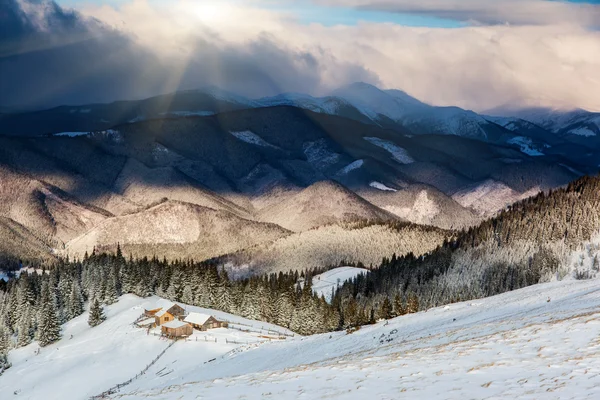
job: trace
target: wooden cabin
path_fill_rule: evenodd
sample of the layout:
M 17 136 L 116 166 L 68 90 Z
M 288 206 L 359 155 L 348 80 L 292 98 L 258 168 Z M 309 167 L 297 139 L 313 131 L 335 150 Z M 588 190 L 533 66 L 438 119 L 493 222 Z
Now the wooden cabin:
M 160 326 L 168 322 L 176 320 L 176 317 L 167 311 L 161 310 L 154 315 L 155 322 L 155 326 Z
M 151 309 L 145 309 L 144 314 L 149 317 L 155 317 L 159 313 L 164 312 L 168 313 L 173 317 L 182 317 L 186 314 L 184 308 L 177 304 L 166 300 L 161 300 Z
M 191 325 L 185 322 L 177 320 L 173 320 L 162 325 L 161 328 L 161 333 L 166 336 L 170 338 L 178 338 L 190 336 L 193 333 L 193 329 Z
M 205 331 L 209 329 L 224 327 L 226 328 L 228 326 L 227 322 L 219 321 L 214 317 L 210 315 L 198 313 L 191 313 L 187 315 L 183 321 L 190 324 L 193 328 L 201 331 Z

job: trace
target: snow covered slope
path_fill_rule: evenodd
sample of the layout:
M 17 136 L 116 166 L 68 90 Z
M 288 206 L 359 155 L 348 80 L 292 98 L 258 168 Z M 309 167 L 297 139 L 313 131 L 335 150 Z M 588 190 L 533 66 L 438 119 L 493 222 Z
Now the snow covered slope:
M 445 399 L 488 398 L 569 399 L 592 399 L 600 397 L 600 280 L 582 281 L 565 281 L 539 285 L 481 300 L 453 304 L 365 327 L 354 333 L 339 332 L 264 344 L 258 347 L 249 347 L 205 365 L 195 351 L 168 354 L 170 358 L 161 360 L 141 379 L 135 381 L 114 399 L 181 399 L 194 398 L 227 399 L 311 399 L 315 398 L 342 399 L 370 398 L 379 399 L 412 398 Z M 161 378 L 155 374 L 163 368 L 174 369 L 173 373 Z M 192 366 L 189 361 L 196 357 L 199 362 Z
M 365 274 L 369 272 L 367 269 L 351 267 L 338 267 L 340 268 L 335 268 L 324 273 L 317 275 L 312 278 L 312 286 L 313 292 L 320 296 L 325 296 L 325 299 L 329 302 L 331 301 L 332 291 L 338 288 L 337 287 L 342 285 L 345 281 L 350 280 L 361 274 Z
M 0 378 L 0 398 L 5 399 L 9 395 L 17 399 L 55 399 L 66 400 L 85 399 L 103 392 L 113 386 L 134 377 L 171 343 L 146 333 L 145 329 L 135 327 L 131 324 L 140 316 L 144 308 L 150 308 L 160 299 L 155 296 L 144 299 L 131 295 L 125 295 L 115 304 L 105 308 L 107 320 L 95 328 L 90 328 L 87 323 L 88 313 L 74 319 L 63 326 L 62 339 L 58 342 L 40 349 L 37 342 L 10 352 L 9 359 L 12 365 Z M 163 364 L 157 364 L 146 374 L 138 378 L 158 384 L 163 376 L 173 369 L 173 358 L 178 360 L 177 367 L 188 369 L 225 354 L 246 343 L 255 345 L 273 336 L 274 331 L 290 334 L 291 332 L 271 324 L 244 319 L 227 313 L 188 306 L 186 311 L 204 313 L 233 322 L 232 326 L 245 329 L 255 329 L 255 333 L 223 328 L 215 329 L 205 332 L 197 332 L 187 341 L 180 341 L 170 348 L 161 360 L 165 360 Z M 170 376 L 178 375 L 180 371 Z

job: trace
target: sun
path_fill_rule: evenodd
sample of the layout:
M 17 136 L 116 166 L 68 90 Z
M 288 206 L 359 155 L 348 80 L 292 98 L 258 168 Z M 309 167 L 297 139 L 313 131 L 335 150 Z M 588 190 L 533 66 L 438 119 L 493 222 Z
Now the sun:
M 194 2 L 193 11 L 200 20 L 206 23 L 211 24 L 224 22 L 227 18 L 228 14 L 228 5 L 224 4 L 223 5 L 223 1 L 203 1 L 199 2 Z

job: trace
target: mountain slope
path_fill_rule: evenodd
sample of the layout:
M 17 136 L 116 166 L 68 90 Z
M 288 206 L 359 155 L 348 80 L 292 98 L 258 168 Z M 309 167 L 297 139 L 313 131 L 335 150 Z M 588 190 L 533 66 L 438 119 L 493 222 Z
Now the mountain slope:
M 314 184 L 295 195 L 277 204 L 260 211 L 259 217 L 262 221 L 274 223 L 293 231 L 304 231 L 319 226 L 342 222 L 347 222 L 359 220 L 380 221 L 390 221 L 398 219 L 391 214 L 373 205 L 341 185 L 330 181 L 322 181 Z
M 80 203 L 59 189 L 4 167 L 0 167 L 0 214 L 17 222 L 27 228 L 41 240 L 45 241 L 49 245 L 59 247 L 71 239 L 82 234 L 111 215 L 106 211 Z
M 85 252 L 91 253 L 94 247 L 101 249 L 113 249 L 120 243 L 124 253 L 142 257 L 150 254 L 172 258 L 191 258 L 203 260 L 283 237 L 290 233 L 276 225 L 245 220 L 225 211 L 218 211 L 197 205 L 170 200 L 154 206 L 138 213 L 107 219 L 84 234 L 70 241 L 66 246 L 65 253 L 72 255 L 82 256 Z
M 321 268 L 325 266 L 341 265 L 339 263 L 362 263 L 367 266 L 377 266 L 383 257 L 400 256 L 410 253 L 420 255 L 430 252 L 451 237 L 451 233 L 434 228 L 402 223 L 374 224 L 349 223 L 323 226 L 283 237 L 272 242 L 259 245 L 226 256 L 221 259 L 232 277 L 246 276 L 267 273 L 295 270 L 300 266 L 304 269 Z
M 24 227 L 13 220 L 0 216 L 0 265 L 5 268 L 10 267 L 17 267 L 20 261 L 27 262 L 48 262 L 54 260 L 54 256 L 51 253 L 50 247 L 36 237 Z
M 480 221 L 478 217 L 468 210 L 468 206 L 462 205 L 438 190 L 427 185 L 415 184 L 403 189 L 393 189 L 377 182 L 372 182 L 372 189 L 365 189 L 358 191 L 359 195 L 375 205 L 395 215 L 404 220 L 417 224 L 422 224 L 435 226 L 445 229 L 459 229 L 477 224 Z

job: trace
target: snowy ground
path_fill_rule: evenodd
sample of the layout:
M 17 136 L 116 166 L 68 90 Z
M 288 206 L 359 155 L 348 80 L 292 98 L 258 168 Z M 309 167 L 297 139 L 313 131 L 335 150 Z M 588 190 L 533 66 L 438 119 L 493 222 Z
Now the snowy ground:
M 385 140 L 375 137 L 364 137 L 364 139 L 375 145 L 384 149 L 388 151 L 392 156 L 395 160 L 401 164 L 409 164 L 415 162 L 415 161 L 405 149 L 389 141 Z
M 146 330 L 132 326 L 132 322 L 143 312 L 144 307 L 151 308 L 160 298 L 154 297 L 143 299 L 131 295 L 121 296 L 120 302 L 106 308 L 107 320 L 96 328 L 90 328 L 87 323 L 87 312 L 63 326 L 63 340 L 40 350 L 40 354 L 35 354 L 39 348 L 37 343 L 9 352 L 9 360 L 14 365 L 0 377 L 0 399 L 6 394 L 15 399 L 58 399 L 62 400 L 85 399 L 103 392 L 113 386 L 134 377 L 170 343 L 156 336 L 146 334 Z M 205 332 L 197 332 L 186 341 L 179 341 L 140 379 L 152 385 L 166 384 L 171 378 L 180 376 L 184 371 L 227 353 L 241 346 L 254 346 L 279 336 L 268 329 L 292 333 L 279 327 L 261 322 L 252 321 L 225 313 L 188 306 L 187 311 L 210 313 L 218 318 L 233 321 L 232 327 L 251 329 L 258 332 L 245 332 L 235 329 L 216 329 Z
M 171 365 L 184 364 L 169 381 L 160 381 L 154 377 L 157 370 L 166 366 L 161 364 L 149 371 L 148 378 L 136 381 L 114 398 L 127 399 L 357 399 L 470 399 L 475 398 L 502 399 L 600 399 L 600 280 L 558 282 L 540 285 L 486 299 L 455 304 L 379 323 L 349 335 L 343 332 L 301 338 L 249 348 L 205 365 L 200 358 L 195 366 L 188 360 L 195 357 L 193 352 L 169 353 Z
M 565 281 L 539 285 L 485 299 L 454 304 L 364 327 L 355 333 L 340 332 L 246 345 L 225 344 L 221 335 L 237 335 L 240 340 L 257 340 L 261 335 L 221 329 L 208 333 L 218 342 L 203 341 L 204 332 L 198 334 L 198 340 L 176 342 L 147 373 L 111 398 L 138 400 L 143 399 L 352 399 L 359 398 L 382 399 L 470 399 L 474 398 L 503 399 L 600 399 L 600 279 L 580 281 Z M 127 295 L 107 310 L 108 320 L 92 330 L 85 324 L 86 314 L 65 326 L 64 339 L 35 355 L 37 344 L 11 352 L 9 357 L 14 365 L 0 379 L 0 393 L 15 399 L 85 399 L 135 375 L 166 346 L 167 342 L 130 325 L 145 305 L 153 304 L 158 298 L 142 299 Z M 227 315 L 230 319 L 259 328 L 265 324 Z M 192 307 L 189 311 L 203 311 Z
M 325 299 L 330 303 L 332 295 L 332 290 L 340 286 L 346 281 L 354 278 L 358 275 L 370 272 L 367 269 L 351 267 L 338 267 L 321 274 L 315 275 L 312 279 L 312 290 L 319 296 L 325 296 Z

